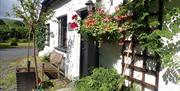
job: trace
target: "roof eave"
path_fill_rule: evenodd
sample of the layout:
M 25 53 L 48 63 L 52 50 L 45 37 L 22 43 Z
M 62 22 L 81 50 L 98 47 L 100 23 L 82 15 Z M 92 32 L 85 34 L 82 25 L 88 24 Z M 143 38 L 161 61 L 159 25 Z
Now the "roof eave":
M 54 2 L 57 0 L 44 0 L 42 3 L 43 6 L 47 8 L 48 7 Z

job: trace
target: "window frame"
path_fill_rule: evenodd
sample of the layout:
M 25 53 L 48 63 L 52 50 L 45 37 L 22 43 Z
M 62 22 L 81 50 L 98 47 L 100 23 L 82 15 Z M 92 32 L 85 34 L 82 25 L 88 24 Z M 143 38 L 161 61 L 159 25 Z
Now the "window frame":
M 67 15 L 63 15 L 63 16 L 57 18 L 58 22 L 58 46 L 55 48 L 57 49 L 64 52 L 67 52 Z

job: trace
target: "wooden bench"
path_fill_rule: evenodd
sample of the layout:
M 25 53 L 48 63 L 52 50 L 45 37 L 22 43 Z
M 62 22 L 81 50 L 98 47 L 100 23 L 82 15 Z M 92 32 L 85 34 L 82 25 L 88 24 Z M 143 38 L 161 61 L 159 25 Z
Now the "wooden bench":
M 43 72 L 42 76 L 44 79 L 44 73 L 51 79 L 56 79 L 61 77 L 59 76 L 65 76 L 64 72 L 60 66 L 61 65 L 64 63 L 64 58 L 62 54 L 58 53 L 55 51 L 53 51 L 50 55 L 49 62 L 43 63 L 42 66 L 42 74 Z

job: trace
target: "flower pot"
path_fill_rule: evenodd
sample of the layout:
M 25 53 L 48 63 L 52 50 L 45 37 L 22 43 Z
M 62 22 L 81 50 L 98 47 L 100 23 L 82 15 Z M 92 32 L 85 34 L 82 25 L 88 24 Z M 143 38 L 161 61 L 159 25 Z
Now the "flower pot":
M 36 78 L 35 73 L 35 68 L 30 68 L 29 72 L 27 68 L 17 68 L 16 71 L 16 77 L 17 87 L 17 91 L 33 91 L 31 90 L 35 89 Z

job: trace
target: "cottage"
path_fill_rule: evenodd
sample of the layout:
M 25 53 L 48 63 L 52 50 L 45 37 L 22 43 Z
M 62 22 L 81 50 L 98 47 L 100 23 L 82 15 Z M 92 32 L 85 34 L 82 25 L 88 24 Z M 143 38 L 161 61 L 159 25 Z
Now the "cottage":
M 102 43 L 101 48 L 97 48 L 97 43 L 93 41 L 87 41 L 79 34 L 77 30 L 75 30 L 71 29 L 69 23 L 73 22 L 72 18 L 74 15 L 78 15 L 78 19 L 84 19 L 88 14 L 88 12 L 86 4 L 88 0 L 44 0 L 43 5 L 54 10 L 55 12 L 53 19 L 48 21 L 47 24 L 47 31 L 48 35 L 46 41 L 46 45 L 43 51 L 39 52 L 39 56 L 47 55 L 54 50 L 60 54 L 63 54 L 65 58 L 65 61 L 63 66 L 65 74 L 65 76 L 72 80 L 78 79 L 79 77 L 87 75 L 89 70 L 92 66 L 96 67 L 98 66 L 109 67 L 113 67 L 117 69 L 118 73 L 122 73 L 122 63 L 124 59 L 128 60 L 131 58 L 129 57 L 124 57 L 122 52 L 121 51 L 123 47 L 118 45 L 118 43 Z M 151 67 L 157 68 L 157 69 L 153 69 L 151 70 L 155 70 L 151 72 L 145 72 L 140 70 L 143 66 L 143 57 L 137 57 L 136 59 L 137 61 L 133 64 L 138 67 L 133 68 L 133 73 L 132 78 L 135 80 L 132 80 L 142 85 L 143 85 L 142 89 L 146 91 L 180 91 L 180 85 L 175 84 L 173 83 L 165 84 L 163 75 L 164 71 L 165 70 L 160 70 L 160 65 L 158 69 L 156 63 L 150 62 L 149 64 L 151 69 Z M 115 7 L 119 5 L 121 3 L 123 3 L 123 0 L 92 0 L 94 3 L 100 1 L 104 4 L 105 9 L 111 13 L 115 12 Z M 128 68 L 125 73 L 126 75 L 131 76 L 130 72 L 132 72 L 131 68 Z M 127 40 L 131 38 L 132 37 L 128 35 Z M 138 51 L 140 50 L 135 50 Z

